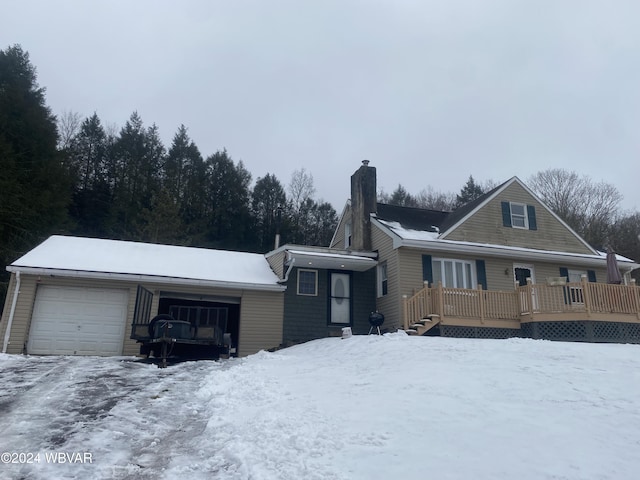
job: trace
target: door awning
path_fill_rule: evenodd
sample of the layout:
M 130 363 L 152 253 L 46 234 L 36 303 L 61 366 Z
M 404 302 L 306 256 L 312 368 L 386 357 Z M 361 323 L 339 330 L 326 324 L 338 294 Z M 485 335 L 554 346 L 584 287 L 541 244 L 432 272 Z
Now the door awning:
M 290 265 L 292 261 L 297 268 L 309 268 L 358 271 L 359 272 L 366 271 L 376 266 L 378 262 L 373 258 L 369 256 L 351 254 L 335 253 L 328 251 L 324 252 L 296 250 L 287 250 L 287 257 L 286 264 Z

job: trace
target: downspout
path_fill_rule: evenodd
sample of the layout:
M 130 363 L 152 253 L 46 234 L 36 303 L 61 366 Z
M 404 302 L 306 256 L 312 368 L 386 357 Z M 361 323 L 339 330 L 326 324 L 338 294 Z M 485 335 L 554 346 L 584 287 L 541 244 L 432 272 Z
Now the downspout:
M 277 283 L 287 283 L 291 271 L 294 265 L 295 261 L 295 256 L 290 262 L 290 263 L 283 279 Z
M 13 320 L 18 297 L 19 293 L 21 280 L 20 277 L 20 273 L 19 269 L 16 273 L 16 283 L 12 303 L 7 323 L 3 344 L 2 353 L 6 353 L 9 342 L 12 325 Z

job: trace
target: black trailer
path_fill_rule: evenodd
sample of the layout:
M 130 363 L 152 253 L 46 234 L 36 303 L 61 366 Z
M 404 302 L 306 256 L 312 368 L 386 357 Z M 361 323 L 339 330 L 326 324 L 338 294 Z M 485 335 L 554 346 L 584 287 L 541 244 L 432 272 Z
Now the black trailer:
M 228 358 L 236 353 L 234 337 L 237 332 L 237 322 L 234 318 L 233 306 L 221 303 L 182 301 L 163 302 L 163 312 L 151 318 L 150 314 L 152 294 L 139 285 L 131 332 L 131 338 L 140 343 L 140 354 L 158 359 L 160 368 L 166 367 L 168 358 L 185 359 L 209 359 Z

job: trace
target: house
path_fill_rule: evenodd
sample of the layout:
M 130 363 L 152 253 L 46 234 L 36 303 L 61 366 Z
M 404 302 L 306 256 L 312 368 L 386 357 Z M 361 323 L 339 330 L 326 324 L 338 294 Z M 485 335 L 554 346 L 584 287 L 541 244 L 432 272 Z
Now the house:
M 219 328 L 230 335 L 239 355 L 244 356 L 265 349 L 277 347 L 281 344 L 285 286 L 281 285 L 263 255 L 248 253 L 64 236 L 53 236 L 8 266 L 11 276 L 0 327 L 0 339 L 3 353 L 56 354 L 61 355 L 134 355 L 139 353 L 139 346 L 132 337 L 132 325 L 147 328 L 150 318 L 159 314 L 169 314 L 192 321 L 196 318 L 202 334 Z
M 343 327 L 351 327 L 353 334 L 367 334 L 370 328 L 369 317 L 376 307 L 375 284 L 377 260 L 377 254 L 370 251 L 357 251 L 295 245 L 284 245 L 265 255 L 280 281 L 286 288 L 284 295 L 283 344 L 288 345 L 324 337 L 342 335 Z
M 341 335 L 346 326 L 356 334 L 369 333 L 372 312 L 383 314 L 385 331 L 403 329 L 411 334 L 485 338 L 530 337 L 556 340 L 640 342 L 640 289 L 629 275 L 639 264 L 618 255 L 617 266 L 624 279 L 623 285 L 607 285 L 607 255 L 589 245 L 539 199 L 517 176 L 452 212 L 446 212 L 378 204 L 376 170 L 366 162 L 351 176 L 351 193 L 329 247 L 314 247 L 286 244 L 265 255 L 186 247 L 54 235 L 7 267 L 11 277 L 0 326 L 2 353 L 81 355 L 133 355 L 146 352 L 136 343 L 157 334 L 152 319 L 162 315 L 182 321 L 184 343 L 228 336 L 240 356 L 318 338 Z
M 639 267 L 634 261 L 618 256 L 618 266 L 628 286 L 606 285 L 606 254 L 595 250 L 550 209 L 518 178 L 514 177 L 452 213 L 387 205 L 376 202 L 376 169 L 365 161 L 351 178 L 351 198 L 345 207 L 330 246 L 337 249 L 373 251 L 379 255 L 376 273 L 376 309 L 386 316 L 385 327 L 389 330 L 403 328 L 413 333 L 453 336 L 502 338 L 522 335 L 537 338 L 609 341 L 640 341 L 640 289 L 631 282 L 630 271 Z

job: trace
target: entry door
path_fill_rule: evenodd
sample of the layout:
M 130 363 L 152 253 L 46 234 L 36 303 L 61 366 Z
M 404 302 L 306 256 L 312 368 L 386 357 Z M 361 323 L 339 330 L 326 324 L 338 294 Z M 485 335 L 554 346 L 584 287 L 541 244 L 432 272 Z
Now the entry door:
M 535 283 L 534 269 L 533 265 L 518 264 L 514 264 L 514 280 L 519 283 L 520 286 L 525 286 L 527 283 L 527 278 L 531 278 L 532 283 Z
M 350 288 L 350 275 L 345 273 L 331 273 L 330 306 L 330 323 L 335 324 L 351 324 Z
M 535 274 L 533 265 L 527 264 L 514 264 L 514 279 L 517 285 L 523 286 L 527 285 L 527 279 L 531 278 L 532 284 L 535 284 Z M 536 287 L 532 288 L 532 306 L 533 310 L 537 310 L 538 307 Z M 522 292 L 521 304 L 527 312 L 528 299 L 526 293 Z

